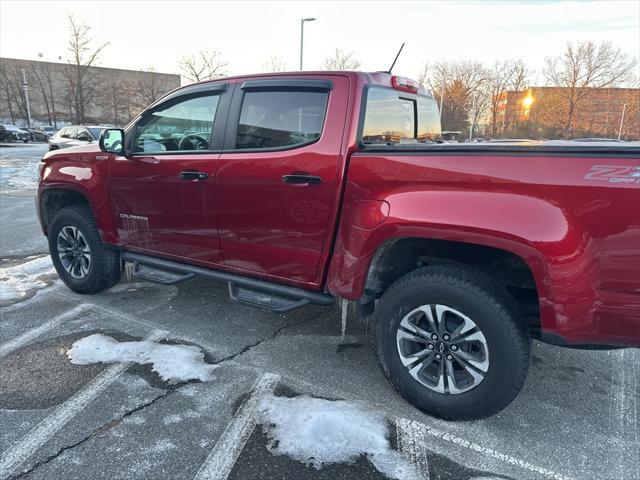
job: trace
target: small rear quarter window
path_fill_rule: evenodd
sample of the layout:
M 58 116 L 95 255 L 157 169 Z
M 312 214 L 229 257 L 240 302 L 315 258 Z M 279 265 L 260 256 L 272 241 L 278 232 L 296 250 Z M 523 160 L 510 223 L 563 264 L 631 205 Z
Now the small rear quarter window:
M 395 144 L 437 141 L 440 137 L 440 124 L 437 106 L 432 97 L 407 93 L 384 87 L 371 87 L 368 91 L 362 137 L 362 143 L 367 144 Z

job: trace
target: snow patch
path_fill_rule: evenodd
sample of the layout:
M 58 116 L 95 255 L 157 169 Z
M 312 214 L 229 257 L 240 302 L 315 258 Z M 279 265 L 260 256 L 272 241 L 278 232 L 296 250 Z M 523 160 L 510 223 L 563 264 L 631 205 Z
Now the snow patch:
M 163 453 L 170 450 L 177 449 L 177 446 L 172 442 L 166 439 L 161 439 L 154 444 L 149 450 L 150 452 L 155 453 Z
M 43 256 L 30 259 L 23 263 L 7 267 L 0 268 L 0 305 L 4 305 L 18 301 L 31 295 L 37 290 L 44 288 L 51 284 L 51 279 L 45 277 L 55 275 L 55 270 L 49 256 Z
M 94 334 L 74 342 L 67 354 L 72 363 L 82 365 L 97 363 L 122 363 L 131 362 L 141 364 L 153 364 L 152 368 L 163 380 L 174 382 L 194 380 L 209 381 L 214 379 L 213 371 L 218 367 L 204 362 L 204 353 L 197 346 L 183 345 L 170 345 L 149 341 L 138 341 L 120 342 L 108 336 L 101 334 Z
M 290 398 L 267 395 L 260 402 L 258 418 L 269 438 L 268 449 L 275 454 L 284 454 L 296 460 L 310 464 L 319 470 L 324 464 L 337 463 L 354 463 L 361 455 L 365 455 L 380 472 L 389 477 L 400 480 L 419 478 L 418 472 L 399 452 L 392 450 L 389 440 L 389 429 L 384 417 L 345 401 L 332 401 L 304 396 Z
M 136 425 L 138 426 L 144 424 L 146 421 L 144 417 L 140 416 L 128 416 L 130 417 L 125 417 L 122 422 L 123 424 L 130 425 Z

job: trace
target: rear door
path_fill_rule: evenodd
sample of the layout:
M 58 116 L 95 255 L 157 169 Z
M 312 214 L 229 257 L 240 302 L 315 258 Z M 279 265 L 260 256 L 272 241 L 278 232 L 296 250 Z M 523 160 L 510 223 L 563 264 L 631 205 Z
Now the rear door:
M 110 165 L 109 186 L 110 197 L 117 217 L 119 238 L 126 247 L 152 255 L 171 257 L 178 260 L 204 264 L 214 264 L 220 262 L 220 251 L 217 233 L 215 195 L 215 178 L 225 119 L 229 104 L 227 84 L 203 84 L 176 92 L 142 115 L 135 125 L 127 130 L 126 139 L 129 150 L 133 152 L 129 157 L 116 156 Z
M 341 162 L 341 144 L 348 103 L 349 78 L 340 76 L 328 76 L 324 79 L 255 79 L 237 84 L 225 137 L 225 149 L 220 158 L 216 192 L 221 249 L 225 265 L 241 271 L 308 285 L 319 284 L 321 275 L 319 265 L 330 247 L 333 217 L 337 208 Z

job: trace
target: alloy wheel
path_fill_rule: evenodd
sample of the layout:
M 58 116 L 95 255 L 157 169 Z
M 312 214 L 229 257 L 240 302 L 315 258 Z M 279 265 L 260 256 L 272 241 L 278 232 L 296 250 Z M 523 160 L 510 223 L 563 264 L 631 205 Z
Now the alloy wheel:
M 84 278 L 88 275 L 91 264 L 91 252 L 88 244 L 82 232 L 76 226 L 65 226 L 60 229 L 57 239 L 57 250 L 60 261 L 66 272 L 72 277 L 78 279 Z
M 407 314 L 400 322 L 396 336 L 397 349 L 401 361 L 412 377 L 426 387 L 438 393 L 455 395 L 469 391 L 479 385 L 484 379 L 489 367 L 489 349 L 484 335 L 475 322 L 459 311 L 445 305 L 429 304 L 420 306 Z

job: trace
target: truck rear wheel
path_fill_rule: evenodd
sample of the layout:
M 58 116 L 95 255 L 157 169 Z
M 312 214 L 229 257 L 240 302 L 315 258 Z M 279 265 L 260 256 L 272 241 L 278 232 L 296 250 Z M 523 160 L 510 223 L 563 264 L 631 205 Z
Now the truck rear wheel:
M 101 241 L 91 210 L 87 206 L 77 205 L 61 209 L 53 218 L 48 233 L 48 241 L 51 258 L 58 274 L 65 284 L 73 291 L 83 294 L 92 294 L 97 293 L 113 286 L 119 282 L 121 275 L 121 265 L 119 253 L 106 247 Z
M 481 273 L 454 266 L 433 266 L 415 270 L 395 282 L 383 295 L 375 312 L 377 353 L 382 369 L 398 392 L 413 405 L 427 413 L 450 420 L 475 419 L 489 416 L 504 408 L 517 396 L 526 378 L 530 354 L 530 335 L 515 303 L 504 287 Z

